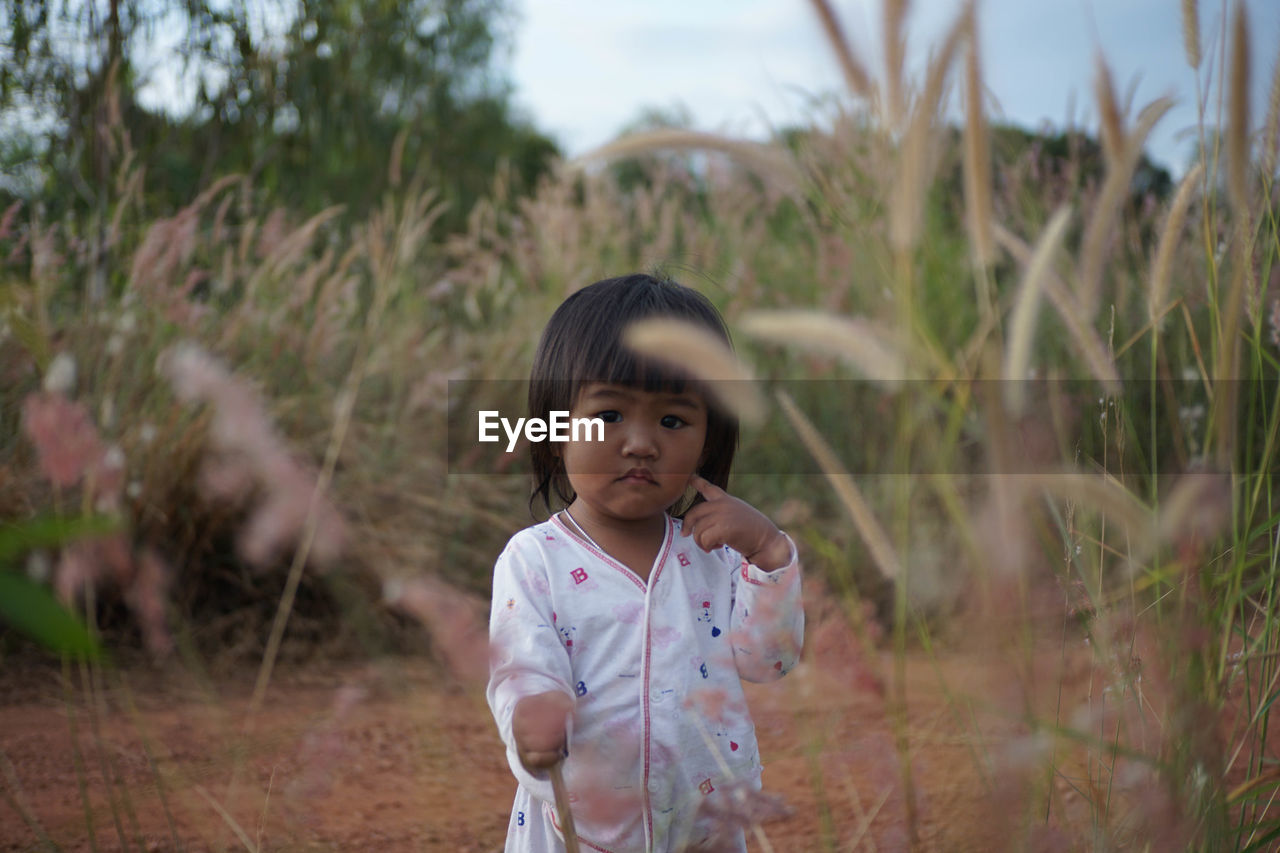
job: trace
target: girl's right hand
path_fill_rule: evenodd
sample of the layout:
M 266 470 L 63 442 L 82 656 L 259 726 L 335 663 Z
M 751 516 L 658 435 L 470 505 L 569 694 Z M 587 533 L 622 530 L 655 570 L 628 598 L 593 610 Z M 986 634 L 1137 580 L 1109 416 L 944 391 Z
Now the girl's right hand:
M 750 562 L 767 572 L 785 567 L 791 562 L 792 548 L 790 540 L 777 528 L 769 518 L 744 501 L 729 494 L 695 473 L 689 482 L 704 498 L 703 502 L 693 507 L 684 515 L 681 536 L 692 536 L 697 545 L 707 552 L 724 544 L 734 549 Z
M 566 756 L 566 729 L 568 717 L 573 712 L 574 700 L 561 691 L 551 691 L 527 696 L 519 700 L 514 709 L 512 719 L 512 734 L 520 761 L 526 770 L 533 772 L 548 769 Z

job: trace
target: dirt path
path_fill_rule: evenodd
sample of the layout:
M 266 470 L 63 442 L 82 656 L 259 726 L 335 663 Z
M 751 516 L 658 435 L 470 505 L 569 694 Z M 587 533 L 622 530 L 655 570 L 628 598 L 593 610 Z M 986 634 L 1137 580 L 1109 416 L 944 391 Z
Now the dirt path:
M 9 698 L 0 709 L 0 744 L 6 757 L 6 804 L 0 807 L 0 850 L 38 850 L 42 834 L 65 850 L 288 850 L 493 851 L 501 848 L 514 787 L 481 694 L 441 684 L 429 663 L 398 662 L 279 677 L 251 731 L 244 731 L 249 681 L 203 686 L 181 676 L 162 683 L 152 674 L 99 694 L 105 711 L 92 716 L 78 682 L 69 702 L 55 674 L 3 690 Z M 751 687 L 749 694 L 764 758 L 766 790 L 782 798 L 792 813 L 763 827 L 776 851 L 907 849 L 906 808 L 894 735 L 877 683 L 852 665 L 819 667 L 809 663 L 778 684 Z M 1001 846 L 987 831 L 989 810 L 972 758 L 972 739 L 962 735 L 954 717 L 955 703 L 944 701 L 932 663 L 912 662 L 909 668 L 911 761 L 921 842 L 930 850 L 986 850 Z M 963 683 L 965 665 L 957 663 L 951 674 Z M 84 797 L 91 803 L 92 828 L 86 816 Z

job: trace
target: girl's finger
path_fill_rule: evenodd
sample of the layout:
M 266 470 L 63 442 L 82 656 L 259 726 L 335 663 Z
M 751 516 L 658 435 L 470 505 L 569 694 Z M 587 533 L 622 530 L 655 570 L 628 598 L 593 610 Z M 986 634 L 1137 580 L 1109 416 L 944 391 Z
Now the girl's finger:
M 681 536 L 687 536 L 691 535 L 712 509 L 711 505 L 707 503 L 702 503 L 692 508 L 685 513 L 682 520 L 682 527 Z
M 690 483 L 703 497 L 706 501 L 713 501 L 724 497 L 727 493 L 722 489 L 696 473 L 692 477 Z
M 563 749 L 551 751 L 527 751 L 518 753 L 523 766 L 528 770 L 533 771 L 546 769 L 562 761 L 565 755 Z
M 713 520 L 711 522 L 703 525 L 695 534 L 695 541 L 702 550 L 709 552 L 723 544 L 723 537 L 720 535 L 722 527 Z

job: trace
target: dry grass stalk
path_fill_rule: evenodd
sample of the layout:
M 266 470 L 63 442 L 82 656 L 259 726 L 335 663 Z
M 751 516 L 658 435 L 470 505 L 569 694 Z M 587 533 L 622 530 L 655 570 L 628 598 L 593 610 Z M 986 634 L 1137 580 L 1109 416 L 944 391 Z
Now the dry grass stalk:
M 947 77 L 965 30 L 967 14 L 963 12 L 950 29 L 940 51 L 928 68 L 924 89 L 914 102 L 911 121 L 900 151 L 897 176 L 890 201 L 890 242 L 897 250 L 908 250 L 914 247 L 919 238 L 925 197 L 932 171 L 928 158 L 935 124 Z
M 1198 69 L 1201 61 L 1201 55 L 1198 16 L 1198 5 L 1197 0 L 1182 0 L 1181 7 L 1183 41 L 1185 54 L 1189 65 L 1194 69 Z
M 871 80 L 864 67 L 854 53 L 839 21 L 828 0 L 811 0 L 824 31 L 835 53 L 847 86 L 853 95 L 870 99 L 872 95 Z
M 296 263 L 310 247 L 317 232 L 323 224 L 336 217 L 343 209 L 341 205 L 336 205 L 319 212 L 274 245 L 267 245 L 268 253 L 255 278 L 281 273 Z
M 995 260 L 995 251 L 992 229 L 991 157 L 987 123 L 983 106 L 983 88 L 980 63 L 980 49 L 975 15 L 970 11 L 968 18 L 969 49 L 966 61 L 966 121 L 964 131 L 964 151 L 963 164 L 967 221 L 974 261 L 980 267 L 986 267 Z
M 1204 170 L 1203 163 L 1197 163 L 1182 180 L 1172 203 L 1161 234 L 1155 257 L 1151 265 L 1151 275 L 1148 294 L 1148 308 L 1151 321 L 1155 325 L 1166 309 L 1173 257 L 1181 241 L 1181 235 L 1188 210 L 1195 191 L 1200 182 Z
M 851 476 L 843 467 L 835 454 L 812 423 L 785 392 L 779 391 L 777 395 L 780 406 L 830 483 L 849 514 L 883 578 L 894 582 L 901 573 L 901 567 L 888 535 L 876 517 Z
M 1093 376 L 1111 393 L 1119 393 L 1119 379 L 1117 369 L 1107 347 L 1092 326 L 1082 318 L 1080 310 L 1073 297 L 1059 277 L 1050 270 L 1044 285 L 1046 295 L 1064 323 L 1079 355 L 1083 358 Z M 997 241 L 1023 266 L 1030 265 L 1033 253 L 1030 246 L 997 223 L 992 229 Z
M 219 203 L 214 215 L 209 242 L 211 246 L 223 246 L 227 239 L 226 226 L 227 217 L 232 203 L 235 199 L 234 194 L 228 193 Z M 231 251 L 224 246 L 224 253 Z
M 1109 246 L 1115 237 L 1116 225 L 1129 194 L 1133 174 L 1141 158 L 1145 140 L 1154 126 L 1173 105 L 1172 99 L 1165 97 L 1152 102 L 1142 112 L 1132 134 L 1126 139 L 1122 138 L 1120 156 L 1110 160 L 1106 178 L 1089 217 L 1082 242 L 1080 264 L 1079 299 L 1081 309 L 1085 316 L 1092 319 L 1100 305 L 1103 274 Z
M 910 0 L 884 0 L 883 33 L 885 49 L 885 95 L 888 127 L 895 130 L 900 127 L 906 110 L 904 90 L 904 75 L 905 45 L 904 24 Z
M 214 181 L 210 186 L 201 192 L 193 202 L 191 206 L 197 209 L 202 209 L 210 203 L 214 197 L 221 193 L 226 188 L 235 184 L 247 184 L 247 180 L 244 176 L 237 174 L 231 174 Z
M 404 153 L 408 135 L 408 127 L 398 132 L 393 142 L 388 168 L 388 175 L 389 183 L 392 188 L 398 188 L 402 181 L 402 168 Z
M 552 784 L 556 809 L 564 837 L 566 853 L 579 853 L 580 849 L 569 801 L 569 794 L 563 778 L 562 763 L 558 762 L 549 769 Z
M 739 326 L 750 336 L 776 343 L 793 345 L 833 354 L 842 358 L 869 379 L 890 383 L 902 381 L 906 374 L 905 360 L 892 343 L 888 342 L 875 323 L 860 317 L 843 317 L 817 311 L 794 310 L 790 311 L 757 311 L 746 314 L 739 320 Z
M 1156 531 L 1156 520 L 1151 510 L 1115 478 L 1105 474 L 1050 473 L 1029 475 L 1028 484 L 1041 489 L 1054 497 L 1074 503 L 1076 507 L 1102 513 L 1112 523 L 1119 525 L 1130 539 L 1131 547 L 1141 550 L 1150 543 Z
M 765 407 L 750 371 L 720 339 L 702 327 L 685 321 L 657 319 L 641 321 L 628 326 L 624 334 L 624 344 L 643 356 L 689 372 L 695 378 L 708 382 L 712 392 L 720 402 L 748 423 L 758 423 L 763 419 Z
M 0 748 L 0 768 L 2 768 L 6 785 L 3 790 L 5 800 L 22 818 L 27 826 L 40 842 L 44 849 L 53 850 L 59 849 L 47 833 L 35 812 L 31 808 L 20 779 L 12 762 L 4 750 Z
M 802 177 L 792 160 L 777 147 L 738 140 L 712 133 L 673 128 L 663 129 L 628 135 L 581 155 L 571 165 L 580 165 L 591 160 L 633 157 L 665 149 L 687 149 L 719 151 L 763 178 L 776 190 L 789 195 L 797 195 L 802 184 Z
M 11 203 L 0 216 L 0 240 L 8 240 L 12 238 L 15 233 L 14 224 L 17 214 L 24 204 L 20 199 Z
M 170 288 L 178 280 L 181 266 L 188 261 L 196 248 L 199 208 L 195 203 L 182 209 L 171 218 L 157 220 L 151 224 L 141 244 L 134 254 L 130 275 L 130 287 L 153 300 L 166 301 L 171 297 Z
M 212 795 L 204 786 L 197 784 L 191 788 L 211 806 L 220 817 L 224 823 L 235 835 L 249 853 L 257 853 L 260 849 L 249 836 L 241 825 L 224 805 L 217 800 Z
M 1110 70 L 1104 58 L 1100 54 L 1096 58 L 1095 95 L 1098 103 L 1100 124 L 1100 134 L 1108 164 L 1112 166 L 1119 160 L 1124 146 L 1125 134 L 1122 115 L 1118 103 Z
M 126 171 L 123 176 L 123 185 L 119 188 L 120 198 L 116 205 L 106 237 L 106 242 L 108 246 L 117 244 L 120 239 L 122 222 L 125 214 L 130 208 L 129 200 L 137 201 L 141 200 L 143 193 L 144 181 L 146 173 L 144 168 L 139 167 Z
M 1250 58 L 1247 14 L 1244 2 L 1237 1 L 1232 28 L 1232 52 L 1229 76 L 1227 153 L 1228 163 L 1228 191 L 1238 216 L 1245 217 L 1248 209 L 1248 196 L 1247 179 L 1249 168 L 1249 90 Z
M 1236 402 L 1239 392 L 1239 369 L 1241 354 L 1240 326 L 1245 304 L 1244 296 L 1247 286 L 1250 265 L 1248 241 L 1245 227 L 1238 223 L 1232 230 L 1230 250 L 1233 261 L 1230 272 L 1230 284 L 1219 319 L 1220 326 L 1213 370 L 1212 422 L 1216 433 L 1215 462 L 1224 467 L 1232 464 L 1235 443 L 1238 439 L 1236 432 L 1237 411 Z
M 1023 383 L 1029 372 L 1033 335 L 1040 298 L 1049 275 L 1053 256 L 1061 244 L 1070 216 L 1070 209 L 1065 206 L 1057 210 L 1042 233 L 1031 255 L 1019 286 L 1010 322 L 1010 331 L 1002 373 L 1003 379 L 1012 380 L 1006 384 L 1006 404 L 1014 413 L 1020 413 L 1025 403 Z

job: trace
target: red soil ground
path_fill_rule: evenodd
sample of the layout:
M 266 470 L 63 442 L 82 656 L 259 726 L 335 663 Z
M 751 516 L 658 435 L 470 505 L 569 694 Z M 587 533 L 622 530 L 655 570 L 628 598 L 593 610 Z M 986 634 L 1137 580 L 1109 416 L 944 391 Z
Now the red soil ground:
M 201 684 L 186 675 L 104 675 L 118 684 L 99 693 L 94 715 L 74 671 L 69 697 L 58 672 L 1 675 L 0 733 L 6 802 L 0 805 L 0 850 L 40 850 L 42 837 L 67 850 L 317 850 L 492 851 L 501 849 L 514 786 L 481 692 L 451 683 L 429 662 L 395 662 L 281 674 L 275 679 L 263 708 L 246 731 L 250 673 L 240 680 Z M 791 814 L 762 827 L 775 851 L 908 849 L 906 808 L 895 736 L 876 678 L 853 661 L 833 658 L 807 663 L 776 685 L 751 686 L 749 696 L 765 763 L 765 790 L 783 798 Z M 918 836 L 924 850 L 992 850 L 1011 846 L 991 808 L 992 798 L 974 766 L 975 738 L 939 681 L 934 661 L 908 661 L 908 735 L 912 748 Z M 966 691 L 983 681 L 981 664 L 973 659 L 946 664 L 951 688 Z

